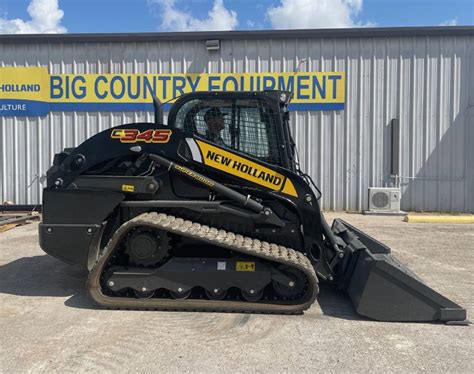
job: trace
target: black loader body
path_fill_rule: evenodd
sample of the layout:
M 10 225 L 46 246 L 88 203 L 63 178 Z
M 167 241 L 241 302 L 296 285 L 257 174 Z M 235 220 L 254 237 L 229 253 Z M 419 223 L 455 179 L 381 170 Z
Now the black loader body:
M 290 94 L 286 92 L 268 92 L 213 93 L 203 92 L 185 95 L 178 99 L 170 111 L 167 125 L 162 124 L 161 113 L 157 106 L 155 123 L 135 123 L 118 126 L 95 135 L 74 149 L 68 149 L 55 156 L 54 164 L 48 172 L 43 198 L 43 221 L 40 226 L 40 245 L 46 252 L 68 263 L 82 265 L 89 270 L 88 289 L 93 299 L 102 306 L 116 308 L 235 311 L 282 313 L 300 313 L 314 302 L 318 291 L 318 279 L 337 284 L 349 293 L 358 313 L 378 320 L 391 321 L 464 321 L 466 311 L 429 288 L 417 277 L 390 255 L 390 249 L 341 220 L 336 220 L 331 227 L 325 221 L 318 204 L 319 191 L 298 166 L 289 127 L 288 103 Z

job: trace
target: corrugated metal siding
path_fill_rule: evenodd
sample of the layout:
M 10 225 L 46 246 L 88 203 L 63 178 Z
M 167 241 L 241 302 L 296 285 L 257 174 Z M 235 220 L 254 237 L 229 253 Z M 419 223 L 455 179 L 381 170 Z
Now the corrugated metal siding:
M 362 210 L 368 207 L 367 189 L 371 186 L 390 186 L 390 122 L 392 118 L 400 118 L 401 142 L 402 210 L 474 212 L 474 128 L 474 72 L 474 36 L 424 36 L 420 37 L 258 40 L 222 40 L 220 51 L 208 53 L 202 41 L 110 43 L 76 43 L 0 44 L 0 66 L 48 66 L 50 73 L 91 73 L 270 72 L 295 71 L 301 58 L 309 60 L 301 66 L 301 71 L 346 71 L 346 109 L 342 111 L 301 111 L 292 113 L 292 130 L 298 146 L 301 164 L 323 191 L 322 205 L 325 210 Z M 40 178 L 51 164 L 54 154 L 65 147 L 72 147 L 99 131 L 125 122 L 151 121 L 152 113 L 115 113 L 55 112 L 43 118 L 0 118 L 1 175 L 0 198 L 22 204 L 40 203 L 41 197 Z

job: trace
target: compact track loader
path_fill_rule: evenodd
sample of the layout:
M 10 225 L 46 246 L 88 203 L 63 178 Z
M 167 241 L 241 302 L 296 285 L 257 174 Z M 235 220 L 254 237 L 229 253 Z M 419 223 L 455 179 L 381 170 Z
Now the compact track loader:
M 392 256 L 388 247 L 341 220 L 336 219 L 330 228 L 321 213 L 318 201 L 320 193 L 309 176 L 301 171 L 297 162 L 295 144 L 290 133 L 288 105 L 291 96 L 289 92 L 266 91 L 262 92 L 197 92 L 181 96 L 170 109 L 167 125 L 163 124 L 162 109 L 155 99 L 155 123 L 130 123 L 102 131 L 76 147 L 55 155 L 54 163 L 47 173 L 47 185 L 43 194 L 43 220 L 39 227 L 40 243 L 44 251 L 68 263 L 84 265 L 89 271 L 87 287 L 91 297 L 100 306 L 110 308 L 299 314 L 312 305 L 318 293 L 318 279 L 335 284 L 348 293 L 359 314 L 381 321 L 465 321 L 465 310 L 431 289 Z

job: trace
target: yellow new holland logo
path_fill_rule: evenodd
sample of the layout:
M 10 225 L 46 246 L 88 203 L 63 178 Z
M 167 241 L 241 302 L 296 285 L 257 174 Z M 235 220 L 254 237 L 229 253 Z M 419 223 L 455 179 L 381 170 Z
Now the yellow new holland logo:
M 212 145 L 196 139 L 196 141 L 202 153 L 205 164 L 214 168 L 236 176 L 275 191 L 278 191 L 294 197 L 298 197 L 297 192 L 291 180 L 283 175 L 269 168 L 240 156 Z

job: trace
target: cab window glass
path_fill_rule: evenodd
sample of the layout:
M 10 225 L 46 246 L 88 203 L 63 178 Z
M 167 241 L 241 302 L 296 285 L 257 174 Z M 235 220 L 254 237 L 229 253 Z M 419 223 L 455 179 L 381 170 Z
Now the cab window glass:
M 281 143 L 278 138 L 276 115 L 269 108 L 264 101 L 255 99 L 247 100 L 213 100 L 193 99 L 181 106 L 177 113 L 174 126 L 196 135 L 220 146 L 229 148 L 249 155 L 260 160 L 274 164 L 281 165 L 279 147 Z

